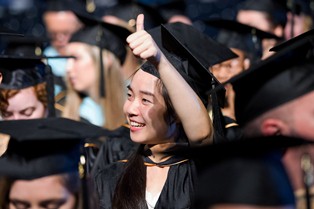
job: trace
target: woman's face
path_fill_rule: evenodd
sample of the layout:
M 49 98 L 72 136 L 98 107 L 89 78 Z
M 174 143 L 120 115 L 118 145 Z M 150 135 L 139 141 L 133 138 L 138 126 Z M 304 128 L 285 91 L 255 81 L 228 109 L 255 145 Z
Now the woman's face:
M 75 196 L 67 190 L 64 186 L 61 181 L 61 176 L 55 175 L 31 180 L 16 180 L 12 185 L 9 195 L 9 209 L 22 209 L 33 208 L 56 209 L 75 209 L 76 200 Z
M 87 45 L 83 43 L 73 42 L 74 43 L 69 43 L 67 47 L 67 55 L 76 57 L 75 59 L 69 58 L 71 59 L 68 59 L 66 70 L 67 70 L 67 77 L 74 90 L 85 93 L 89 94 L 89 93 L 95 85 L 97 77 L 96 65 L 95 62 L 92 57 L 91 54 L 87 48 Z
M 46 116 L 47 112 L 46 108 L 45 108 L 43 103 L 39 100 L 38 100 L 34 87 L 28 87 L 30 88 L 21 89 L 17 94 L 10 98 L 8 100 L 9 105 L 5 112 L 2 113 L 2 118 L 5 120 L 31 119 L 39 118 L 43 118 Z
M 134 76 L 128 89 L 128 98 L 124 106 L 124 112 L 130 125 L 130 132 L 131 138 L 134 142 L 146 144 L 158 144 L 168 142 L 173 130 L 169 127 L 164 118 L 167 108 L 159 86 L 157 84 L 158 78 L 152 75 L 141 70 L 139 70 Z

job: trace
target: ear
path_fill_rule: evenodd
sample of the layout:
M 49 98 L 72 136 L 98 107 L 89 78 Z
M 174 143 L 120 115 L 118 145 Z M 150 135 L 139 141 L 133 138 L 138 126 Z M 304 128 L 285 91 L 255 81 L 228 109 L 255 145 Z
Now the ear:
M 264 136 L 284 135 L 287 134 L 288 128 L 288 127 L 284 121 L 278 119 L 270 118 L 263 121 L 261 127 L 261 131 Z
M 250 63 L 251 64 L 249 59 L 247 58 L 245 58 L 243 64 L 244 62 L 244 70 L 246 70 L 250 67 Z
M 2 77 L 3 79 L 1 72 L 0 74 L 0 84 L 2 81 Z

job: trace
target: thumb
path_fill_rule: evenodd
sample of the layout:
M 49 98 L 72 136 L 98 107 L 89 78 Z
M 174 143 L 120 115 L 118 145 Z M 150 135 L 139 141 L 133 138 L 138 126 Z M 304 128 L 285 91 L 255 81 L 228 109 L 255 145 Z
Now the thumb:
M 136 24 L 136 31 L 139 31 L 144 30 L 144 15 L 143 14 L 139 14 L 137 17 Z

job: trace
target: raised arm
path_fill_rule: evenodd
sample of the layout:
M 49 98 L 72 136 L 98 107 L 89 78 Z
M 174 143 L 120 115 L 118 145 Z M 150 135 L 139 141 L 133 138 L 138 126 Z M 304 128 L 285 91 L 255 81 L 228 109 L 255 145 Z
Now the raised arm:
M 175 109 L 177 114 L 181 121 L 186 134 L 192 146 L 207 143 L 211 143 L 213 138 L 213 126 L 205 107 L 197 95 L 194 91 L 174 67 L 167 59 L 161 51 L 149 33 L 144 30 L 144 15 L 140 14 L 137 18 L 137 28 L 136 32 L 130 35 L 127 39 L 129 46 L 132 50 L 134 55 L 146 60 L 154 64 L 160 75 L 160 77 L 168 92 L 172 103 Z

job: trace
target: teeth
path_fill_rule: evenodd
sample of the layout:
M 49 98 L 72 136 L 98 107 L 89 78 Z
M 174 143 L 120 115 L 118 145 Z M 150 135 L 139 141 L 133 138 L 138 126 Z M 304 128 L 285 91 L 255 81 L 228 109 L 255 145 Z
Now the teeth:
M 144 127 L 144 124 L 139 123 L 132 121 L 131 120 L 130 125 L 133 127 Z

